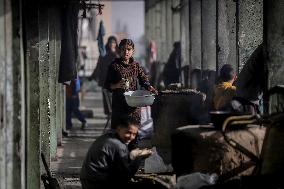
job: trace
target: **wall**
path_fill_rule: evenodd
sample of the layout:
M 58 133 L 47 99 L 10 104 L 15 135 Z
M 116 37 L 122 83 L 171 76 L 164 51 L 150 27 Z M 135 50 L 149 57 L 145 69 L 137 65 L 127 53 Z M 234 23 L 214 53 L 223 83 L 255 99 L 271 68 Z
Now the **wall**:
M 284 1 L 278 1 L 264 0 L 264 45 L 265 49 L 266 65 L 268 70 L 267 86 L 269 90 L 277 85 L 282 85 L 283 87 L 284 82 L 283 78 L 284 68 L 284 37 L 283 33 L 284 29 Z M 266 144 L 263 150 L 262 161 L 261 174 L 265 174 L 270 175 L 281 173 L 284 168 L 284 144 L 283 140 L 284 136 L 283 121 L 283 117 L 281 114 L 281 119 L 278 119 L 270 128 L 268 135 L 267 133 Z M 283 114 L 283 110 L 284 98 L 283 94 L 281 95 L 272 95 L 269 100 L 269 113 L 279 113 Z
M 190 44 L 191 46 L 192 42 L 189 38 L 190 32 L 189 34 L 189 29 L 188 31 L 190 21 L 189 20 L 189 10 L 188 10 L 190 6 L 188 1 L 181 1 L 182 5 L 180 20 L 181 24 L 181 35 L 181 41 L 180 39 L 182 49 L 181 52 L 182 59 L 181 60 L 181 67 L 183 67 L 187 65 L 189 65 L 190 61 L 189 53 L 188 53 L 190 49 Z M 184 75 L 182 75 L 182 81 L 183 80 L 186 78 L 183 78 Z
M 275 1 L 271 2 L 266 1 L 265 14 L 265 26 L 264 31 L 265 31 L 264 35 L 265 39 L 264 40 L 265 52 L 267 60 L 268 78 L 267 77 L 268 82 L 267 85 L 268 89 L 269 89 L 277 85 L 283 85 L 283 78 L 282 80 L 284 68 L 283 63 L 284 57 L 283 55 L 284 51 L 283 25 L 282 19 L 284 17 L 282 13 L 284 5 L 284 3 Z M 269 109 L 270 113 L 277 112 L 277 108 L 283 104 L 283 100 L 281 96 L 277 97 L 277 99 L 275 96 L 270 98 L 271 101 Z
M 236 54 L 236 16 L 235 18 L 236 12 L 236 3 L 232 0 L 218 0 L 218 12 L 217 16 L 218 22 L 218 45 L 217 49 L 218 55 L 218 68 L 220 68 L 225 64 L 231 64 L 236 69 L 237 65 Z
M 156 1 L 146 1 L 146 33 L 147 39 L 153 39 L 157 42 L 158 54 L 158 61 L 162 61 L 166 60 L 172 47 L 170 45 L 177 40 L 181 40 L 182 48 L 182 66 L 188 65 L 192 69 L 198 68 L 203 70 L 207 69 L 218 70 L 225 64 L 230 64 L 234 67 L 236 71 L 240 71 L 248 58 L 258 45 L 262 43 L 263 24 L 263 13 L 262 9 L 263 5 L 262 0 L 251 0 L 247 1 L 243 0 L 191 0 L 187 1 L 183 0 L 179 1 L 177 0 L 167 1 L 167 8 L 166 15 L 161 18 L 166 17 L 166 30 L 167 43 L 162 43 L 164 36 L 158 32 L 153 33 L 163 27 L 163 23 L 156 19 L 161 14 L 157 7 L 164 6 L 164 0 L 158 0 Z M 164 48 L 164 44 L 168 45 L 165 52 Z M 175 11 L 172 9 L 177 7 L 181 7 Z M 153 17 L 157 21 L 150 21 Z M 183 83 L 187 82 L 187 79 L 183 79 Z M 172 34 L 170 39 L 169 35 L 170 30 Z
M 148 46 L 150 40 L 154 40 L 157 46 L 157 59 L 161 62 L 165 63 L 168 59 L 170 53 L 173 49 L 173 42 L 181 40 L 181 18 L 180 14 L 181 14 L 179 10 L 175 11 L 172 10 L 172 7 L 176 7 L 180 4 L 180 0 L 160 0 L 155 1 L 145 1 L 145 30 L 147 45 Z
M 49 165 L 50 160 L 56 158 L 56 153 L 57 145 L 61 143 L 62 131 L 65 127 L 64 106 L 64 94 L 63 85 L 58 83 L 58 76 L 60 52 L 60 41 L 61 37 L 60 26 L 60 9 L 58 5 L 49 4 L 47 7 L 44 3 L 40 5 L 34 2 L 33 1 L 33 6 L 28 6 L 31 2 L 27 1 L 24 5 L 23 9 L 25 17 L 24 17 L 26 41 L 25 40 L 26 52 L 25 50 L 26 55 L 25 59 L 26 63 L 25 71 L 26 77 L 26 96 L 27 106 L 26 110 L 27 130 L 27 145 L 26 154 L 27 163 L 26 168 L 27 172 L 27 188 L 32 189 L 36 189 L 43 187 L 40 179 L 40 175 L 46 172 L 43 166 L 41 159 L 40 154 L 43 153 Z
M 216 23 L 216 0 L 202 0 L 202 11 L 201 18 L 202 27 L 201 25 L 202 31 L 201 30 L 202 39 L 201 37 L 202 43 L 201 42 L 202 50 L 202 55 L 201 59 L 202 65 L 202 69 L 206 69 L 215 70 L 216 68 L 216 54 L 217 56 L 216 49 L 216 30 L 217 32 Z
M 249 57 L 256 48 L 256 47 L 262 43 L 263 39 L 263 0 L 250 1 L 244 0 L 240 0 L 239 3 L 239 70 L 241 70 L 243 66 Z
M 57 83 L 58 74 L 58 67 L 60 51 L 60 44 L 59 9 L 53 9 L 49 6 L 42 5 L 41 7 L 36 3 L 32 1 L 0 0 L 0 92 L 0 114 L 1 118 L 0 127 L 0 188 L 11 189 L 22 188 L 37 189 L 43 187 L 39 176 L 45 171 L 41 163 L 40 154 L 42 151 L 46 157 L 48 164 L 51 157 L 55 158 L 57 144 L 61 139 L 62 128 L 65 124 L 64 109 L 64 93 L 63 86 Z
M 0 188 L 10 189 L 15 188 L 25 188 L 25 177 L 24 173 L 25 169 L 25 131 L 24 133 L 25 124 L 24 120 L 25 116 L 24 112 L 25 104 L 24 96 L 21 90 L 24 88 L 23 56 L 22 55 L 23 50 L 22 41 L 21 18 L 20 10 L 21 6 L 18 1 L 4 0 L 0 0 L 0 71 L 0 110 L 1 114 L 0 129 Z
M 189 28 L 190 38 L 190 50 L 189 55 L 190 53 L 190 59 L 191 69 L 201 69 L 201 23 L 201 1 L 199 0 L 193 0 L 189 1 L 189 12 L 190 24 L 188 30 Z

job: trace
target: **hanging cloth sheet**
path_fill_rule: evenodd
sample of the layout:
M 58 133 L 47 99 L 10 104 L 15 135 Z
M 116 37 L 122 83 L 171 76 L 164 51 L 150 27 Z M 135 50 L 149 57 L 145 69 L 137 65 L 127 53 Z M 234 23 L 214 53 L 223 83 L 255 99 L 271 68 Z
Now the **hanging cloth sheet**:
M 72 80 L 77 78 L 77 66 L 76 66 L 78 55 L 78 22 L 79 4 L 79 0 L 78 3 L 66 3 L 61 9 L 61 48 L 60 60 L 59 73 L 59 77 L 58 82 L 61 83 Z
M 106 51 L 105 46 L 103 40 L 103 38 L 105 34 L 105 30 L 102 19 L 100 22 L 99 30 L 97 38 L 98 42 L 98 46 L 100 55 L 102 57 L 106 55 Z

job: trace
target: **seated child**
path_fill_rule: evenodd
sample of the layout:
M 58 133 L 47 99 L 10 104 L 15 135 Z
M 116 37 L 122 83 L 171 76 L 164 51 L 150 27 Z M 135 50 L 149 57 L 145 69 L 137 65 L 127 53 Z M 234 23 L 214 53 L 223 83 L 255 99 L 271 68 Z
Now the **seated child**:
M 219 79 L 220 79 L 219 84 L 217 84 L 214 88 L 214 93 L 213 97 L 214 109 L 217 110 L 230 110 L 231 108 L 231 101 L 235 95 L 236 93 L 236 88 L 233 84 L 236 78 L 236 75 L 232 66 L 228 64 L 225 64 L 221 69 Z
M 151 155 L 151 151 L 149 150 L 141 154 L 139 150 L 134 153 L 130 153 L 128 149 L 128 144 L 135 139 L 136 135 L 137 135 L 139 123 L 134 119 L 130 117 L 126 117 L 121 120 L 116 129 L 112 132 L 107 133 L 99 137 L 91 146 L 84 161 L 81 171 L 80 178 L 82 185 L 82 189 L 101 188 L 111 188 L 114 186 L 118 187 L 118 188 L 126 186 L 131 178 L 136 173 L 143 158 L 145 158 Z

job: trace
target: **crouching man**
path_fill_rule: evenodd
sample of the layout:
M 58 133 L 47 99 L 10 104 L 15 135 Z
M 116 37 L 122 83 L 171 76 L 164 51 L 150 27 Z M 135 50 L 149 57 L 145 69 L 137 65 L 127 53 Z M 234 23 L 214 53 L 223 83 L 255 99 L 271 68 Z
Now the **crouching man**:
M 129 117 L 122 119 L 116 129 L 112 132 L 107 133 L 99 137 L 90 147 L 82 167 L 81 172 L 80 178 L 83 189 L 89 189 L 112 188 L 115 186 L 119 188 L 127 186 L 131 178 L 136 173 L 143 158 L 145 158 L 151 155 L 151 152 L 147 153 L 140 154 L 134 153 L 130 153 L 128 148 L 128 144 L 135 139 L 136 135 L 137 135 L 139 123 L 133 119 Z

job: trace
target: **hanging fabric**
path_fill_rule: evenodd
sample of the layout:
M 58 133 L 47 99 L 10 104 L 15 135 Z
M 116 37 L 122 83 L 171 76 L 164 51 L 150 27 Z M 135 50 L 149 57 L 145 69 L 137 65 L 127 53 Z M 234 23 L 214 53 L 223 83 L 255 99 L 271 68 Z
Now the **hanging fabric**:
M 61 83 L 75 79 L 76 79 L 77 75 L 77 69 L 78 47 L 78 22 L 79 4 L 79 0 L 78 2 L 66 3 L 61 9 L 61 34 L 62 32 L 61 39 L 61 51 L 60 58 L 59 75 L 58 82 Z
M 100 56 L 102 56 L 102 57 L 106 55 L 106 51 L 105 46 L 103 40 L 103 38 L 105 34 L 105 30 L 102 19 L 100 22 L 99 30 L 97 38 L 98 42 L 98 45 Z

